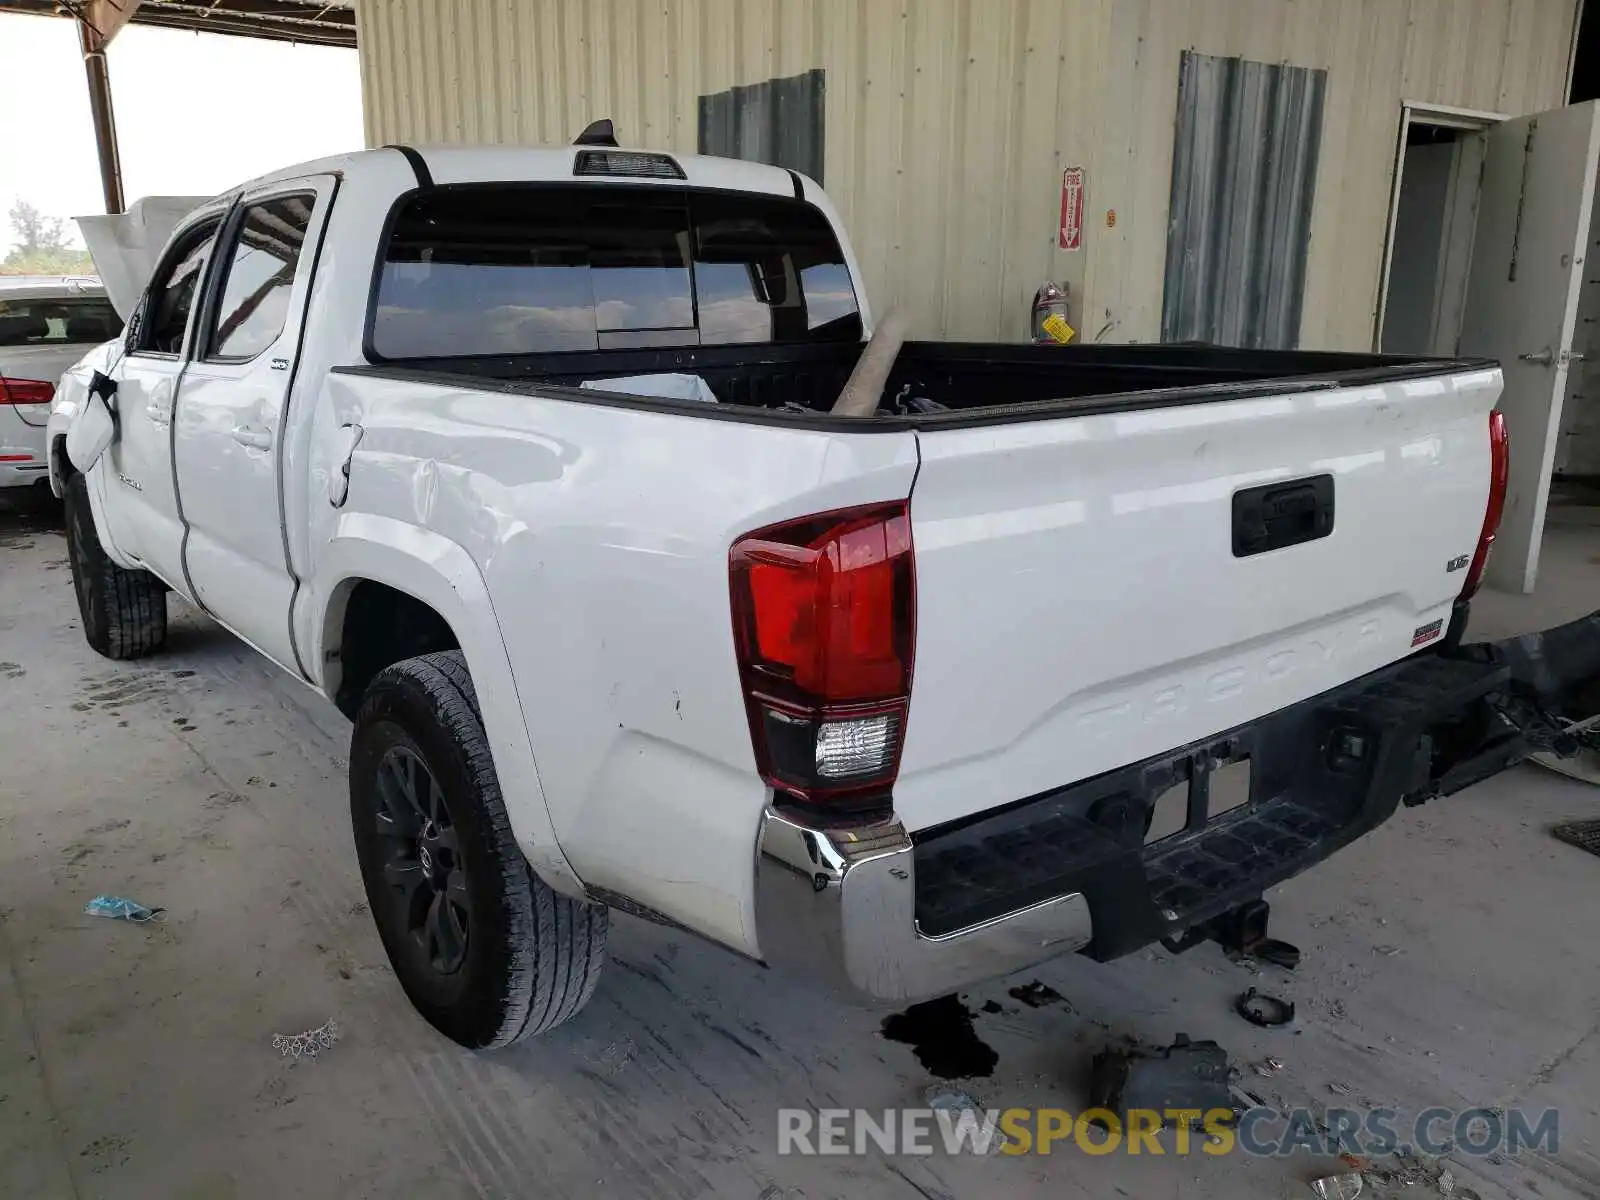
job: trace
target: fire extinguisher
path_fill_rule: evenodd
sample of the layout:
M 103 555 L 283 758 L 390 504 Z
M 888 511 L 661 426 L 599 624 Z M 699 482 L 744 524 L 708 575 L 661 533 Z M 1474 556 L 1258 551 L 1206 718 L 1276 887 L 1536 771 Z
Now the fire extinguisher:
M 1065 344 L 1071 340 L 1076 332 L 1068 322 L 1067 317 L 1069 304 L 1067 288 L 1047 280 L 1036 292 L 1032 306 L 1032 341 L 1037 344 Z

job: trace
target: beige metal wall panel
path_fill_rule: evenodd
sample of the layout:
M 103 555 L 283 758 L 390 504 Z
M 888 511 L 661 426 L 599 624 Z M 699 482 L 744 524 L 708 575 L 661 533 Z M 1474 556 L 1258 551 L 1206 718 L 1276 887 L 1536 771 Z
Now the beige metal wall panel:
M 1081 336 L 1114 342 L 1159 337 L 1180 55 L 1185 50 L 1325 69 L 1329 74 L 1300 332 L 1303 346 L 1365 348 L 1372 334 L 1402 100 L 1519 114 L 1561 105 L 1578 0 L 359 0 L 359 37 L 369 142 L 566 142 L 595 117 L 610 116 L 626 142 L 682 152 L 696 149 L 699 96 L 819 68 L 826 70 L 825 185 L 849 224 L 876 308 L 907 306 L 918 336 L 979 339 L 1023 337 L 1032 292 L 1046 277 L 1069 283 Z M 1068 253 L 1057 248 L 1061 172 L 1066 165 L 1087 170 L 1084 248 Z

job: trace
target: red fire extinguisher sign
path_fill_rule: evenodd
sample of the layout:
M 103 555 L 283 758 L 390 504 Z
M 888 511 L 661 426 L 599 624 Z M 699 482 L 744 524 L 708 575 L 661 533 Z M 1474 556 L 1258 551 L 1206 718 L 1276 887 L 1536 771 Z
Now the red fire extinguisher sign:
M 1084 212 L 1084 168 L 1079 166 L 1065 168 L 1063 172 L 1060 213 L 1059 244 L 1062 250 L 1077 250 L 1081 248 Z

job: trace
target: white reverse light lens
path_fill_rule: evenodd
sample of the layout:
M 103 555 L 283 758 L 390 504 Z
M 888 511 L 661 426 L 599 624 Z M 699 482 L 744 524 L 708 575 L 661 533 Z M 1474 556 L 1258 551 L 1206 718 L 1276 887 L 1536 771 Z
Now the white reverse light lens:
M 890 761 L 897 734 L 898 717 L 893 713 L 849 720 L 823 723 L 818 730 L 815 753 L 817 776 L 823 779 L 840 779 L 882 772 Z

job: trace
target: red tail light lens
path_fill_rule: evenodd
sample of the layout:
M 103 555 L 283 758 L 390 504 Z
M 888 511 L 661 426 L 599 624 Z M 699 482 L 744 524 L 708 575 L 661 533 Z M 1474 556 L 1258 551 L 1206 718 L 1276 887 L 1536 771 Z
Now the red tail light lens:
M 823 514 L 758 530 L 737 540 L 730 553 L 730 581 L 735 638 L 755 754 L 762 776 L 773 788 L 803 802 L 824 802 L 849 808 L 880 805 L 897 773 L 910 689 L 915 636 L 913 551 L 908 507 L 904 501 Z
M 9 379 L 0 375 L 0 404 L 19 405 L 49 404 L 53 398 L 55 389 L 52 383 L 41 381 Z
M 1478 543 L 1460 595 L 1463 600 L 1470 599 L 1480 587 L 1492 546 L 1502 518 L 1508 488 L 1509 468 L 1509 439 L 1503 414 L 1497 409 L 1489 414 L 1489 430 L 1491 454 L 1490 488 L 1485 515 Z

